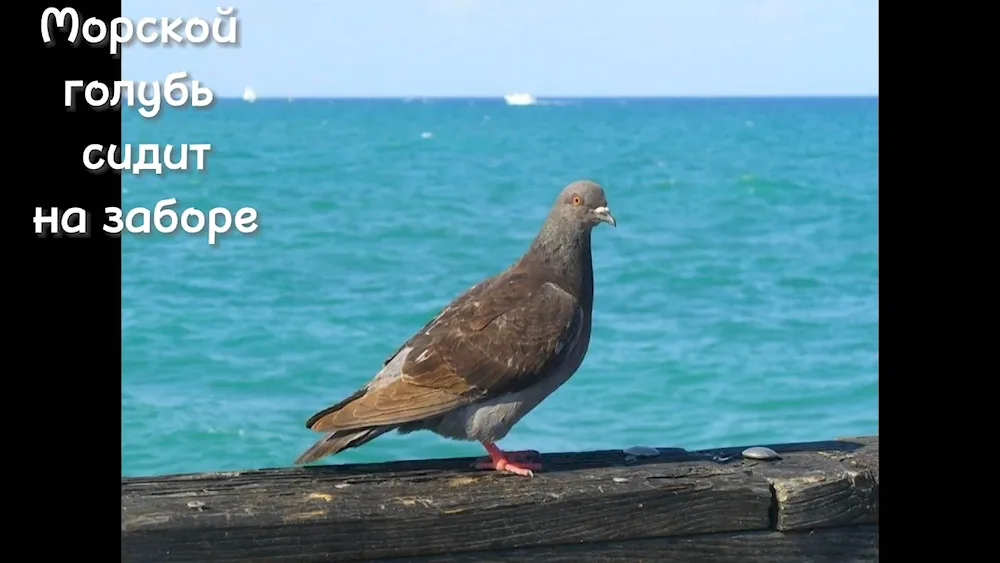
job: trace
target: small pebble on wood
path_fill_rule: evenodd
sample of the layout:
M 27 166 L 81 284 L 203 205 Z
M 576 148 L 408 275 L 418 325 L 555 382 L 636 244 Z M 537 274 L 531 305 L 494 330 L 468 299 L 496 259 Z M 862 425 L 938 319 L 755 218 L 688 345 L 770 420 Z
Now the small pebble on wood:
M 188 507 L 194 510 L 203 510 L 205 507 L 205 503 L 201 501 L 189 501 L 187 504 Z
M 659 455 L 660 451 L 655 448 L 646 446 L 632 446 L 623 450 L 626 455 L 638 457 L 653 457 Z
M 629 482 L 629 478 L 619 477 L 615 477 L 611 480 L 615 483 L 625 483 Z
M 757 447 L 751 447 L 744 450 L 743 449 L 742 456 L 747 459 L 770 461 L 781 459 L 780 455 L 772 449 L 765 447 Z

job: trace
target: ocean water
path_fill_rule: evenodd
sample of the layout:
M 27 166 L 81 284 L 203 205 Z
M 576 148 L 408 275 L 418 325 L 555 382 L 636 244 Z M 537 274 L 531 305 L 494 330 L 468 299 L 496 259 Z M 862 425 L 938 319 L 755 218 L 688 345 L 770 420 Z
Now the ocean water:
M 619 228 L 601 226 L 593 233 L 596 287 L 593 339 L 588 357 L 576 376 L 522 421 L 500 445 L 505 448 L 565 451 L 648 445 L 694 448 L 821 439 L 878 432 L 878 99 L 563 100 L 531 107 L 508 107 L 495 100 L 221 100 L 212 109 L 166 109 L 154 120 L 123 114 L 125 143 L 211 143 L 206 170 L 122 177 L 125 209 L 176 197 L 181 208 L 256 208 L 260 227 L 254 235 L 228 234 L 212 247 L 204 234 L 123 236 L 122 323 L 122 474 L 140 475 L 287 466 L 320 436 L 303 427 L 307 417 L 366 383 L 389 354 L 460 292 L 512 263 L 527 247 L 561 187 L 583 177 L 603 183 Z M 388 436 L 328 459 L 332 463 L 484 454 L 481 446 L 421 433 Z

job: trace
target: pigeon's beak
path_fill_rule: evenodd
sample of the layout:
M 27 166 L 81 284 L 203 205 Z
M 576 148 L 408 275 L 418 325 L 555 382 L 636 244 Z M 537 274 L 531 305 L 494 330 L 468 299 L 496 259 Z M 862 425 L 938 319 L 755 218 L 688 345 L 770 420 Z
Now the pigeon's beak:
M 600 221 L 610 224 L 613 228 L 617 226 L 616 221 L 609 208 L 604 206 L 594 208 L 593 212 Z

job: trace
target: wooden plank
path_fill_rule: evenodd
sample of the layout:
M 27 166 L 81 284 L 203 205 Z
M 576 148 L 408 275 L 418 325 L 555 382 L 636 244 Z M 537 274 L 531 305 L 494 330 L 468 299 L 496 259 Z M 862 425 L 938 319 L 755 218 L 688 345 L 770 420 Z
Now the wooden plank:
M 647 539 L 622 542 L 606 542 L 511 550 L 503 553 L 478 552 L 441 555 L 405 559 L 412 563 L 519 563 L 525 561 L 543 561 L 547 563 L 740 563 L 763 561 L 770 563 L 858 563 L 879 561 L 875 525 L 856 525 L 845 527 L 823 528 L 810 533 L 765 531 Z M 382 560 L 386 563 L 397 563 L 400 559 Z
M 551 471 L 526 480 L 517 476 L 459 470 L 376 471 L 328 467 L 245 473 L 231 476 L 171 479 L 123 485 L 123 548 L 126 561 L 203 561 L 210 547 L 215 561 L 255 561 L 295 553 L 300 561 L 341 560 L 543 545 L 721 531 L 767 529 L 772 495 L 766 480 L 708 462 L 682 464 L 659 464 Z M 199 510 L 186 507 L 192 501 L 205 503 Z
M 774 529 L 782 531 L 803 530 L 863 523 L 875 523 L 877 519 L 878 438 L 854 438 L 806 444 L 788 444 L 771 446 L 782 456 L 781 462 L 765 462 L 744 460 L 740 463 L 753 474 L 767 479 L 774 489 L 777 511 Z M 739 457 L 736 449 L 716 451 L 716 455 Z
M 619 451 L 543 455 L 546 470 L 532 479 L 471 469 L 472 459 L 460 459 L 314 467 L 243 472 L 122 479 L 122 561 L 367 561 L 381 558 L 448 556 L 487 551 L 498 555 L 516 549 L 564 550 L 573 545 L 738 532 L 801 528 L 807 523 L 828 526 L 867 521 L 863 512 L 838 509 L 852 516 L 835 518 L 821 500 L 832 496 L 802 492 L 813 489 L 788 485 L 796 479 L 840 481 L 845 472 L 877 474 L 877 437 L 869 446 L 848 441 L 774 446 L 785 458 L 775 462 L 741 461 L 738 448 L 693 452 L 662 448 L 659 457 L 631 459 Z M 776 502 L 781 486 L 792 492 Z M 859 470 L 850 464 L 868 463 Z M 819 452 L 842 456 L 839 460 Z

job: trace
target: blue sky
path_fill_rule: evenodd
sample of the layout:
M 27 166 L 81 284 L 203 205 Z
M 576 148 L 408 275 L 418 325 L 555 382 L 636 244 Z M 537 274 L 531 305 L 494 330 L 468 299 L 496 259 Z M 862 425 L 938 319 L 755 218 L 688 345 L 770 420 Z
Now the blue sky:
M 274 96 L 497 96 L 510 91 L 527 91 L 539 96 L 655 96 L 878 95 L 878 0 L 245 0 L 235 5 L 242 27 L 241 47 L 145 46 L 135 42 L 123 51 L 123 80 L 162 80 L 172 72 L 187 71 L 221 97 L 238 96 L 248 83 L 263 97 Z M 171 16 L 215 18 L 215 6 L 231 4 L 197 0 L 122 0 L 123 15 L 130 18 Z

